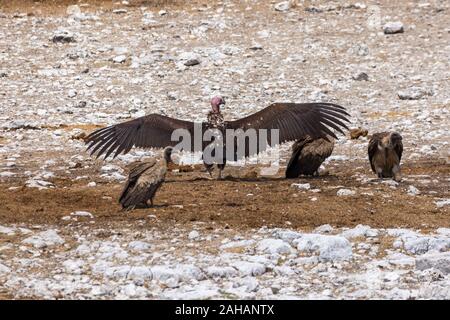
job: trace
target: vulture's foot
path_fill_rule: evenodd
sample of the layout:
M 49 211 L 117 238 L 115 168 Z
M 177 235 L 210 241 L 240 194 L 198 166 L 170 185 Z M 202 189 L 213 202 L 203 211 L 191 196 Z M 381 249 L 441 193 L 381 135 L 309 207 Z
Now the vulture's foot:
M 135 209 L 136 205 L 131 205 L 133 206 L 123 207 L 121 211 L 122 212 L 127 212 L 131 211 Z

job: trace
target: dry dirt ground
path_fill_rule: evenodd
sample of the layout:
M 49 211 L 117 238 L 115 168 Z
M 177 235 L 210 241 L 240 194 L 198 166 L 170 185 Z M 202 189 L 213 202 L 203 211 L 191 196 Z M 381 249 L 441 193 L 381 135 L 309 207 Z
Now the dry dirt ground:
M 450 299 L 450 156 L 449 152 L 450 102 L 450 9 L 446 1 L 411 2 L 369 1 L 352 2 L 304 1 L 284 12 L 276 11 L 271 1 L 132 1 L 0 1 L 0 299 L 17 298 L 135 298 L 200 299 L 219 298 Z M 341 135 L 331 158 L 324 164 L 328 173 L 316 178 L 283 179 L 283 172 L 290 145 L 281 146 L 281 168 L 275 176 L 260 177 L 261 166 L 250 160 L 247 165 L 227 166 L 223 181 L 210 180 L 200 164 L 173 165 L 155 199 L 156 207 L 124 213 L 117 202 L 130 162 L 160 152 L 135 150 L 114 160 L 95 159 L 87 153 L 81 136 L 98 128 L 155 112 L 190 120 L 204 120 L 210 96 L 220 94 L 226 97 L 226 118 L 242 117 L 277 101 L 327 101 L 344 105 L 351 115 L 351 128 L 362 127 L 372 132 L 396 129 L 404 136 L 403 179 L 400 183 L 376 180 L 367 160 L 367 136 L 356 140 Z M 404 33 L 384 35 L 383 24 L 400 20 L 404 25 Z M 75 42 L 54 43 L 51 39 L 59 29 L 73 34 Z M 68 4 L 78 4 L 82 14 L 67 15 Z M 199 59 L 199 65 L 185 66 L 186 59 Z M 361 73 L 367 74 L 368 80 L 356 80 Z M 337 196 L 343 190 L 354 194 Z
M 2 185 L 0 219 L 6 223 L 65 224 L 60 220 L 63 216 L 78 210 L 82 210 L 95 213 L 98 224 L 114 225 L 125 220 L 145 219 L 150 214 L 157 215 L 159 225 L 170 225 L 174 223 L 189 223 L 194 221 L 209 222 L 214 221 L 221 225 L 241 229 L 266 226 L 273 227 L 283 227 L 287 226 L 309 230 L 324 224 L 329 224 L 339 227 L 351 227 L 361 224 L 384 228 L 395 227 L 422 229 L 445 227 L 450 227 L 450 211 L 445 207 L 437 209 L 434 198 L 449 198 L 449 181 L 441 181 L 442 177 L 449 176 L 450 168 L 446 163 L 429 160 L 405 165 L 403 169 L 405 177 L 425 175 L 432 179 L 440 182 L 422 185 L 419 190 L 425 195 L 419 197 L 407 195 L 407 187 L 401 184 L 394 191 L 389 185 L 381 183 L 375 178 L 364 187 L 353 176 L 361 171 L 368 171 L 367 164 L 360 162 L 360 170 L 354 170 L 355 162 L 350 166 L 340 164 L 333 168 L 334 173 L 317 178 L 286 179 L 281 175 L 268 178 L 257 178 L 258 167 L 234 167 L 225 171 L 224 181 L 209 180 L 207 173 L 201 171 L 201 166 L 193 166 L 191 172 L 171 172 L 167 177 L 167 181 L 158 193 L 155 202 L 156 208 L 140 209 L 127 213 L 122 211 L 117 201 L 123 184 L 103 182 L 93 189 L 84 182 L 73 181 L 75 177 L 57 177 L 50 180 L 57 187 L 45 190 L 25 187 L 9 190 L 11 186 L 25 185 L 19 181 L 10 184 Z M 291 185 L 294 183 L 310 183 L 312 189 L 319 188 L 320 192 L 316 193 L 301 191 Z M 336 191 L 344 187 L 349 189 L 358 188 L 358 195 L 349 197 L 337 196 Z

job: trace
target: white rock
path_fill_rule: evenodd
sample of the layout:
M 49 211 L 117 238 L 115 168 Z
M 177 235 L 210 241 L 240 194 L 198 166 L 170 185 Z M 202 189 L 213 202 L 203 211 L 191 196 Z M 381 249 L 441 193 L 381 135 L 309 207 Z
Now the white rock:
M 422 254 L 426 253 L 430 251 L 445 251 L 450 249 L 450 238 L 446 237 L 441 237 L 425 236 L 418 234 L 406 234 L 394 240 L 394 247 L 400 248 L 402 247 L 408 252 L 414 254 Z
M 402 253 L 395 252 L 387 256 L 386 258 L 390 264 L 394 265 L 407 266 L 413 266 L 415 263 L 415 258 Z
M 154 266 L 150 268 L 153 274 L 153 278 L 158 280 L 163 281 L 167 280 L 171 278 L 180 281 L 185 281 L 194 279 L 196 280 L 200 280 L 204 279 L 205 275 L 200 269 L 192 265 L 178 265 L 174 267 L 162 266 Z
M 290 1 L 283 1 L 274 5 L 274 9 L 277 11 L 283 12 L 287 11 L 291 8 Z
M 437 233 L 441 235 L 445 235 L 444 236 L 450 237 L 450 228 L 439 228 L 436 230 L 436 234 Z
M 127 278 L 134 280 L 150 280 L 153 278 L 153 274 L 151 268 L 144 266 L 135 266 L 131 267 L 127 275 Z
M 404 28 L 402 23 L 398 21 L 396 22 L 389 22 L 384 25 L 383 28 L 384 33 L 387 34 L 403 33 L 404 32 Z
M 232 266 L 238 270 L 241 274 L 249 276 L 258 276 L 264 274 L 266 271 L 266 266 L 260 263 L 244 261 L 239 261 L 232 264 Z
M 373 229 L 369 226 L 363 225 L 357 225 L 355 228 L 344 231 L 340 234 L 342 236 L 348 239 L 360 237 L 376 237 L 379 235 L 379 231 L 377 229 Z
M 89 212 L 85 211 L 76 211 L 69 214 L 72 216 L 76 216 L 83 217 L 94 218 L 93 214 Z
M 0 173 L 0 177 L 11 177 L 16 175 L 16 173 L 8 171 L 4 171 Z
M 301 190 L 309 190 L 311 187 L 312 186 L 308 183 L 302 184 L 298 183 L 294 183 L 290 185 L 293 187 L 295 187 Z
M 330 225 L 328 224 L 324 224 L 314 229 L 314 233 L 323 233 L 327 234 L 333 232 L 334 228 Z
M 192 231 L 188 234 L 188 239 L 193 240 L 199 238 L 200 235 L 198 231 L 194 230 Z
M 439 208 L 443 208 L 445 206 L 450 206 L 450 199 L 443 199 L 445 200 L 440 200 L 435 202 L 436 206 Z
M 68 91 L 68 97 L 71 98 L 75 97 L 77 95 L 77 91 L 73 89 L 72 89 Z
M 287 266 L 277 266 L 274 268 L 274 272 L 279 275 L 284 276 L 289 276 L 295 274 L 295 271 L 291 268 Z
M 116 56 L 112 59 L 114 63 L 123 63 L 127 60 L 127 56 L 125 55 L 120 55 Z
M 429 90 L 423 88 L 417 87 L 412 87 L 404 90 L 398 91 L 398 97 L 402 100 L 418 100 L 426 96 L 431 96 L 433 93 Z
M 62 264 L 68 273 L 79 274 L 83 273 L 82 272 L 82 268 L 84 267 L 85 263 L 83 260 L 79 260 L 81 259 L 75 260 L 70 259 L 65 261 Z
M 416 269 L 420 270 L 424 270 L 434 268 L 439 270 L 445 274 L 450 274 L 450 252 L 444 252 L 440 253 L 430 253 L 419 256 L 416 260 Z
M 253 292 L 257 290 L 259 285 L 257 280 L 255 278 L 251 277 L 246 277 L 242 279 L 240 279 L 233 285 L 236 287 L 243 287 L 246 292 Z
M 268 238 L 270 239 L 264 239 L 260 241 L 257 245 L 256 250 L 261 252 L 273 254 L 286 254 L 291 252 L 292 247 L 288 244 L 282 240 L 278 239 L 272 239 Z
M 291 244 L 296 239 L 301 237 L 302 235 L 302 233 L 296 232 L 291 230 L 277 229 L 273 232 L 273 236 Z
M 127 47 L 115 47 L 113 50 L 114 54 L 119 55 L 124 55 L 128 54 L 129 51 Z
M 238 273 L 236 269 L 232 267 L 226 266 L 222 267 L 216 266 L 211 266 L 205 269 L 205 271 L 208 277 L 215 278 L 224 278 L 233 277 L 237 276 Z
M 101 167 L 100 171 L 104 173 L 115 172 L 123 172 L 123 169 L 116 165 L 114 165 L 108 164 L 110 165 L 105 165 Z
M 5 227 L 0 225 L 0 234 L 5 234 L 9 236 L 15 235 L 15 229 L 13 228 Z
M 310 253 L 317 252 L 319 253 L 319 261 L 332 261 L 347 260 L 352 257 L 352 251 L 351 244 L 346 238 L 339 236 L 328 235 L 312 234 L 305 234 L 300 238 L 295 240 L 294 243 L 299 251 L 310 252 Z
M 38 188 L 39 190 L 46 189 L 51 188 L 49 187 L 54 187 L 53 183 L 44 180 L 38 179 L 32 178 L 34 179 L 30 179 L 25 182 L 27 187 L 32 188 Z
M 66 10 L 66 14 L 69 15 L 76 15 L 81 14 L 81 10 L 79 6 L 77 5 L 69 5 Z
M 411 196 L 415 196 L 420 194 L 420 190 L 415 187 L 411 185 L 408 187 L 408 191 L 407 194 Z
M 222 250 L 224 250 L 233 248 L 248 247 L 254 244 L 256 242 L 253 240 L 242 240 L 238 241 L 234 241 L 230 242 L 224 244 L 219 247 Z
M 120 8 L 122 9 L 114 9 L 112 12 L 115 14 L 126 14 L 128 11 L 126 9 Z
M 31 245 L 37 248 L 44 248 L 50 246 L 60 245 L 64 243 L 64 239 L 59 236 L 56 230 L 55 230 L 49 229 L 51 230 L 44 231 L 32 236 L 27 238 L 22 241 L 22 243 Z
M 355 191 L 348 189 L 339 189 L 337 192 L 337 196 L 353 196 L 357 193 Z
M 315 264 L 319 263 L 319 258 L 316 256 L 313 256 L 309 257 L 300 257 L 295 259 L 294 262 L 299 265 L 302 265 Z
M 107 267 L 105 271 L 104 272 L 104 276 L 109 278 L 120 279 L 126 279 L 131 269 L 132 268 L 128 265 L 119 265 L 121 266 L 117 266 Z
M 0 275 L 10 273 L 11 271 L 11 269 L 4 265 L 0 263 Z
M 90 182 L 86 185 L 89 187 L 95 187 L 96 186 L 96 182 L 92 181 L 93 182 Z
M 141 241 L 133 241 L 129 243 L 128 247 L 133 250 L 136 251 L 146 251 L 151 248 L 151 245 L 149 243 Z

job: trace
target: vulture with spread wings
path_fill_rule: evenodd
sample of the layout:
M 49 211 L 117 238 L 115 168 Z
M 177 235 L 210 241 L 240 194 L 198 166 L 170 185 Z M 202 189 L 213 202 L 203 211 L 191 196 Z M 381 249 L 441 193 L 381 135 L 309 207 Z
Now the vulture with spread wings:
M 296 140 L 308 135 L 313 138 L 330 136 L 337 139 L 333 130 L 343 133 L 342 128 L 348 129 L 346 123 L 349 115 L 342 106 L 330 103 L 274 103 L 260 111 L 243 118 L 231 121 L 225 121 L 220 109 L 226 104 L 222 97 L 214 97 L 211 101 L 212 110 L 208 114 L 206 122 L 201 123 L 202 138 L 204 132 L 209 129 L 219 129 L 223 134 L 224 140 L 226 136 L 225 130 L 229 129 L 246 131 L 253 128 L 259 138 L 261 132 L 267 131 L 279 129 L 279 143 Z M 203 151 L 214 139 L 201 142 L 201 150 L 194 149 L 194 122 L 177 119 L 157 114 L 151 114 L 146 116 L 100 129 L 90 134 L 85 140 L 91 153 L 107 157 L 111 155 L 115 157 L 120 154 L 129 152 L 133 147 L 144 148 L 161 148 L 178 145 L 179 141 L 172 141 L 171 137 L 174 130 L 179 129 L 186 129 L 192 136 L 192 149 L 187 151 Z M 246 144 L 244 154 L 239 156 L 234 152 L 234 159 L 225 159 L 218 165 L 220 172 L 223 168 L 226 160 L 238 160 L 242 156 L 247 157 L 255 154 L 255 148 L 249 148 Z M 264 147 L 258 146 L 256 153 L 264 151 Z M 204 161 L 207 168 L 215 164 Z M 224 147 L 228 141 L 222 141 Z M 270 141 L 268 145 L 273 146 Z

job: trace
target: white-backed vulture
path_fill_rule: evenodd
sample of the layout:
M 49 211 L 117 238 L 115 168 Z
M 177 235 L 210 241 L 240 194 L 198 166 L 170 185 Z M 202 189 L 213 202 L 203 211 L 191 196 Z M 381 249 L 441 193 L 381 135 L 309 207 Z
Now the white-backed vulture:
M 302 175 L 312 176 L 315 175 L 319 175 L 318 170 L 320 166 L 332 153 L 334 146 L 334 139 L 331 137 L 314 139 L 309 136 L 303 138 L 296 141 L 292 147 L 292 154 L 286 169 L 286 178 L 296 178 Z
M 123 209 L 132 210 L 137 207 L 148 207 L 148 199 L 153 207 L 153 199 L 157 191 L 165 180 L 167 169 L 167 164 L 171 161 L 172 147 L 166 147 L 163 152 L 163 157 L 158 160 L 154 158 L 147 161 L 139 161 L 135 162 L 130 165 L 130 170 L 128 179 L 120 196 L 119 201 Z
M 403 150 L 402 136 L 396 132 L 382 132 L 373 134 L 369 141 L 368 150 L 368 155 L 372 170 L 380 178 L 394 178 L 395 181 L 401 181 L 400 162 Z

